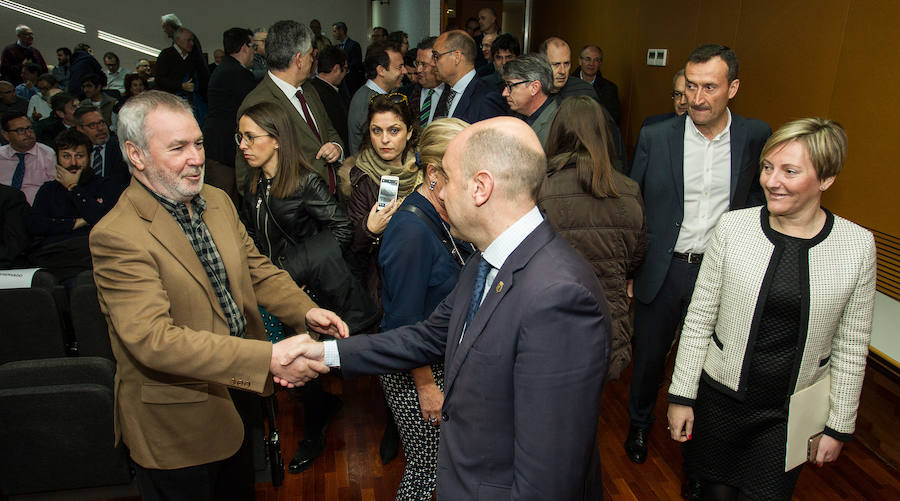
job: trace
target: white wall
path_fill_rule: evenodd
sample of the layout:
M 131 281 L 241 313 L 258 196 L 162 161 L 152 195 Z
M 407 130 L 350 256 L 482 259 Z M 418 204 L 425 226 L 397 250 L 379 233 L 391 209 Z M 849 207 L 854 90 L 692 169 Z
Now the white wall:
M 900 303 L 887 295 L 877 292 L 875 300 L 873 326 L 870 346 L 900 364 Z
M 15 41 L 14 27 L 18 24 L 27 24 L 35 33 L 35 44 L 49 64 L 56 64 L 55 49 L 62 46 L 71 47 L 80 42 L 88 43 L 99 60 L 106 51 L 115 52 L 121 58 L 124 69 L 133 69 L 137 59 L 147 57 L 137 52 L 96 38 L 97 29 L 108 32 L 160 49 L 169 44 L 161 29 L 160 16 L 167 13 L 176 13 L 187 28 L 194 30 L 211 62 L 213 50 L 222 46 L 221 35 L 226 29 L 237 26 L 253 29 L 259 26 L 267 26 L 278 20 L 293 19 L 306 24 L 313 18 L 319 19 L 327 36 L 331 37 L 331 24 L 341 20 L 347 24 L 350 37 L 360 41 L 364 47 L 369 26 L 371 0 L 337 0 L 319 1 L 303 0 L 227 1 L 195 0 L 190 1 L 158 0 L 149 2 L 130 0 L 18 0 L 18 2 L 86 25 L 86 35 L 0 6 L 0 46 Z
M 410 46 L 414 47 L 424 38 L 438 35 L 440 31 L 440 0 L 390 0 L 390 4 L 382 4 L 378 2 L 372 2 L 372 26 L 384 26 L 389 32 L 401 30 L 408 33 Z M 363 46 L 367 46 L 367 42 Z

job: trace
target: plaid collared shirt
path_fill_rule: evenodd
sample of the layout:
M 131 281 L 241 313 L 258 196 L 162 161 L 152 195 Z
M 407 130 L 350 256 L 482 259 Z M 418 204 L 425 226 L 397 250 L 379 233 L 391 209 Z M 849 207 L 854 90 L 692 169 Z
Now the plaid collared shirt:
M 212 285 L 228 323 L 231 336 L 245 337 L 246 320 L 232 296 L 225 266 L 215 244 L 203 219 L 202 215 L 206 208 L 206 201 L 198 194 L 191 201 L 193 218 L 188 212 L 186 204 L 173 202 L 147 189 L 173 217 L 181 228 L 190 243 L 201 263 Z

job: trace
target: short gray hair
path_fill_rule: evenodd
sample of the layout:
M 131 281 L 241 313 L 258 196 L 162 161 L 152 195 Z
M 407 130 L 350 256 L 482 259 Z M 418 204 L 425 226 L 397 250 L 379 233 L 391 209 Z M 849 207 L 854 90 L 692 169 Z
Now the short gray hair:
M 553 88 L 553 71 L 545 58 L 534 54 L 528 54 L 506 63 L 501 69 L 501 76 L 504 80 L 513 79 L 519 79 L 530 82 L 537 81 L 541 83 L 541 90 L 543 94 L 549 95 Z
M 170 13 L 161 16 L 161 20 L 162 24 L 171 26 L 175 28 L 181 28 L 182 24 L 181 20 L 174 13 Z
M 191 106 L 182 98 L 167 92 L 153 90 L 144 92 L 128 99 L 118 114 L 118 125 L 117 132 L 119 139 L 119 146 L 131 170 L 133 166 L 126 152 L 126 142 L 131 142 L 143 151 L 147 150 L 149 138 L 146 132 L 146 119 L 150 112 L 160 107 L 170 110 L 183 112 L 193 116 Z
M 295 55 L 299 53 L 305 54 L 312 48 L 313 34 L 309 27 L 292 20 L 283 20 L 275 23 L 269 28 L 266 43 L 266 61 L 270 69 L 281 70 L 287 69 Z
M 23 25 L 18 25 L 15 30 L 15 32 L 17 36 L 22 34 L 23 32 L 27 30 L 31 31 L 30 27 L 26 25 L 22 24 Z
M 487 169 L 499 182 L 494 186 L 509 200 L 515 200 L 526 195 L 532 202 L 536 200 L 547 169 L 547 159 L 542 149 L 529 148 L 524 141 L 508 131 L 495 127 L 481 129 L 475 133 L 464 143 L 461 161 L 466 178 L 471 178 L 480 169 Z
M 677 85 L 677 80 L 682 77 L 685 77 L 685 69 L 683 68 L 677 71 L 673 78 L 673 90 Z
M 183 27 L 178 27 L 175 31 L 173 35 L 174 39 L 178 40 L 180 39 L 182 40 L 188 38 L 188 36 L 193 36 L 193 32 L 187 28 Z

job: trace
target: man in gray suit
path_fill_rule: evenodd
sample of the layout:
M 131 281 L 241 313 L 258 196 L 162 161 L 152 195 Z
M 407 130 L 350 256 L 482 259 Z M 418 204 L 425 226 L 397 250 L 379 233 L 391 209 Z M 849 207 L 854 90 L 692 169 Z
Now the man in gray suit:
M 758 120 L 744 118 L 730 112 L 728 103 L 736 94 L 739 87 L 737 57 L 731 49 L 722 45 L 703 45 L 692 52 L 685 67 L 686 89 L 689 105 L 688 114 L 644 127 L 640 132 L 630 176 L 640 185 L 644 200 L 648 231 L 647 256 L 634 281 L 635 310 L 634 343 L 634 364 L 628 406 L 631 425 L 624 449 L 632 462 L 642 463 L 646 460 L 648 432 L 654 420 L 653 411 L 666 357 L 677 328 L 684 318 L 707 242 L 720 216 L 726 211 L 761 204 L 763 200 L 758 178 L 760 152 L 771 131 L 768 125 Z
M 324 179 L 333 194 L 337 193 L 338 178 L 333 164 L 343 159 L 343 148 L 339 134 L 332 125 L 316 90 L 308 81 L 316 56 L 315 49 L 312 45 L 312 32 L 308 27 L 294 21 L 287 20 L 277 22 L 270 27 L 266 41 L 266 55 L 269 71 L 260 83 L 245 98 L 237 112 L 238 119 L 248 107 L 263 102 L 271 102 L 289 111 L 294 132 L 298 138 L 302 153 L 312 169 Z M 249 166 L 239 150 L 235 160 L 235 172 L 238 191 L 243 194 L 249 178 Z
M 599 459 L 595 439 L 601 393 L 609 352 L 609 311 L 602 289 L 588 264 L 542 218 L 534 200 L 546 168 L 546 159 L 536 135 L 523 121 L 506 116 L 479 122 L 463 131 L 450 144 L 442 163 L 448 180 L 439 193 L 447 209 L 453 235 L 474 243 L 482 252 L 469 260 L 456 287 L 426 321 L 373 336 L 359 336 L 336 343 L 307 343 L 302 352 L 307 356 L 341 368 L 345 376 L 406 370 L 444 359 L 446 375 L 445 396 L 441 414 L 429 418 L 442 427 L 437 466 L 437 493 L 440 500 L 477 499 L 601 499 L 602 493 Z
M 512 111 L 518 114 L 530 125 L 543 145 L 545 145 L 550 126 L 559 108 L 559 100 L 550 98 L 549 93 L 553 83 L 553 74 L 549 65 L 544 58 L 534 55 L 525 55 L 507 63 L 500 70 L 504 85 L 502 93 Z

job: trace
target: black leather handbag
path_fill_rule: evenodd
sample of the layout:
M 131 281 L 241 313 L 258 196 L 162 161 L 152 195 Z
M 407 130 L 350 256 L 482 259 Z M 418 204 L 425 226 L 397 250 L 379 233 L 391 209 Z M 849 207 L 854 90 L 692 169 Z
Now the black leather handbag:
M 284 476 L 284 464 L 281 451 L 280 435 L 277 427 L 275 415 L 276 413 L 275 409 L 276 397 L 274 393 L 271 396 L 264 398 L 264 404 L 266 408 L 266 415 L 268 423 L 268 432 L 266 440 L 266 448 L 268 455 L 268 459 L 271 471 L 271 477 L 273 486 L 278 487 L 283 484 Z

